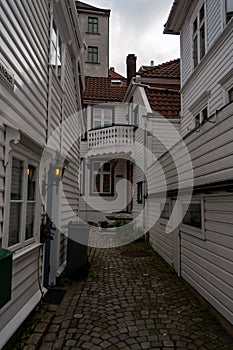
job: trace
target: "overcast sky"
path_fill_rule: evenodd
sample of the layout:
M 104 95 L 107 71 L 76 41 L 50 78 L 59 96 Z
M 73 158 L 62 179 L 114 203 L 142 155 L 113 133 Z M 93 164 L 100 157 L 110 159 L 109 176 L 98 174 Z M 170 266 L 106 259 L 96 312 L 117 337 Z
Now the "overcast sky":
M 163 27 L 167 20 L 170 10 L 172 6 L 173 0 L 85 0 L 82 1 L 97 7 L 111 9 L 110 22 L 110 67 L 113 66 L 117 72 L 125 76 L 126 74 L 126 57 L 128 53 L 134 53 L 137 57 L 137 70 L 143 65 L 150 65 L 152 59 L 156 65 L 179 57 L 179 36 L 169 35 L 163 34 Z

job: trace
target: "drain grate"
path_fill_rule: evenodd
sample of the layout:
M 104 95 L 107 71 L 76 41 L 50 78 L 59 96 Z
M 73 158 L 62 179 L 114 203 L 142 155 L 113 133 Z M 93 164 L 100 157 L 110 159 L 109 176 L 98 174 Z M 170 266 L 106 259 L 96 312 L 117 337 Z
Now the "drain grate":
M 60 305 L 61 302 L 66 292 L 66 291 L 58 289 L 49 289 L 45 296 L 44 295 L 43 302 L 49 304 Z

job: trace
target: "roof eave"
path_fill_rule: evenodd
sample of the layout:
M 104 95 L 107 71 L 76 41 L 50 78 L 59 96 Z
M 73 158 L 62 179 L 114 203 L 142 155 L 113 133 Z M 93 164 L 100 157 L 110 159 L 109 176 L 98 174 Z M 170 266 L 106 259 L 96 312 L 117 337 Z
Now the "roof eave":
M 166 34 L 170 34 L 179 35 L 182 27 L 182 25 L 189 11 L 193 1 L 191 0 L 174 0 L 168 19 L 165 25 L 164 24 L 164 29 L 163 33 Z

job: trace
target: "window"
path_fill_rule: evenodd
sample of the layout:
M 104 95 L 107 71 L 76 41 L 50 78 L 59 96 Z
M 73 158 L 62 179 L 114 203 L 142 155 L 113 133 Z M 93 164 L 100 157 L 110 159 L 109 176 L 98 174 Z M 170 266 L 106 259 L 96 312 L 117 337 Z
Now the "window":
M 186 212 L 183 219 L 183 224 L 194 227 L 200 229 L 202 229 L 202 205 L 201 201 L 197 202 L 193 202 L 189 204 L 185 204 L 184 202 L 183 207 L 185 213 L 186 210 Z
M 12 158 L 12 168 L 11 179 L 10 198 L 9 219 L 8 242 L 8 247 L 17 245 L 16 244 L 23 243 L 27 242 L 34 237 L 35 216 L 36 202 L 37 173 L 36 167 L 30 164 L 27 164 L 25 160 L 23 160 L 16 158 Z
M 97 161 L 93 161 L 92 164 L 92 192 L 93 194 L 98 193 L 104 195 L 113 195 L 112 190 L 113 186 L 112 179 L 112 170 L 110 162 Z
M 80 168 L 79 184 L 80 190 L 80 195 L 85 195 L 85 163 L 86 163 L 84 158 L 81 159 Z
M 98 47 L 93 47 L 89 46 L 88 49 L 88 63 L 98 63 Z
M 206 105 L 206 107 L 202 109 L 202 111 L 195 115 L 194 119 L 194 123 L 193 127 L 196 128 L 198 128 L 202 123 L 208 119 L 208 108 Z
M 113 123 L 113 108 L 101 108 L 97 107 L 96 109 L 95 106 L 92 110 L 92 114 L 93 118 L 92 128 L 100 128 L 108 126 L 111 126 Z
M 228 103 L 229 103 L 233 102 L 233 86 L 228 92 Z
M 98 33 L 98 18 L 96 17 L 88 17 L 88 32 L 91 33 Z
M 206 52 L 206 38 L 205 17 L 205 5 L 203 4 L 198 14 L 193 23 L 193 62 L 194 68 L 195 68 L 204 56 Z
M 142 204 L 143 202 L 143 182 L 141 181 L 137 183 L 137 202 L 138 204 Z
M 51 34 L 50 53 L 50 63 L 53 67 L 56 75 L 60 80 L 61 77 L 61 66 L 62 62 L 61 57 L 61 40 L 59 34 L 58 28 L 56 26 L 55 22 L 53 21 L 52 29 Z
M 226 0 L 226 23 L 228 23 L 233 16 L 233 0 Z
M 135 105 L 137 106 L 135 107 L 133 112 L 134 120 L 134 125 L 137 126 L 139 125 L 139 105 Z
M 167 221 L 170 217 L 170 202 L 166 202 L 164 203 L 166 204 L 162 203 L 163 210 L 162 208 L 161 216 L 160 217 L 164 219 L 167 219 Z

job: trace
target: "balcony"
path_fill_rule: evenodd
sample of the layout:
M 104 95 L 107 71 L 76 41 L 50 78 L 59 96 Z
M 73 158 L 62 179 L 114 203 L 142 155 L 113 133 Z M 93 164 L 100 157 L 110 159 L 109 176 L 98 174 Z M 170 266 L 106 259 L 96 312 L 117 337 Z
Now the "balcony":
M 88 147 L 89 151 L 93 154 L 110 153 L 129 153 L 133 151 L 134 139 L 134 126 L 128 125 L 114 125 L 116 126 L 111 126 L 98 129 L 95 129 L 88 131 Z

